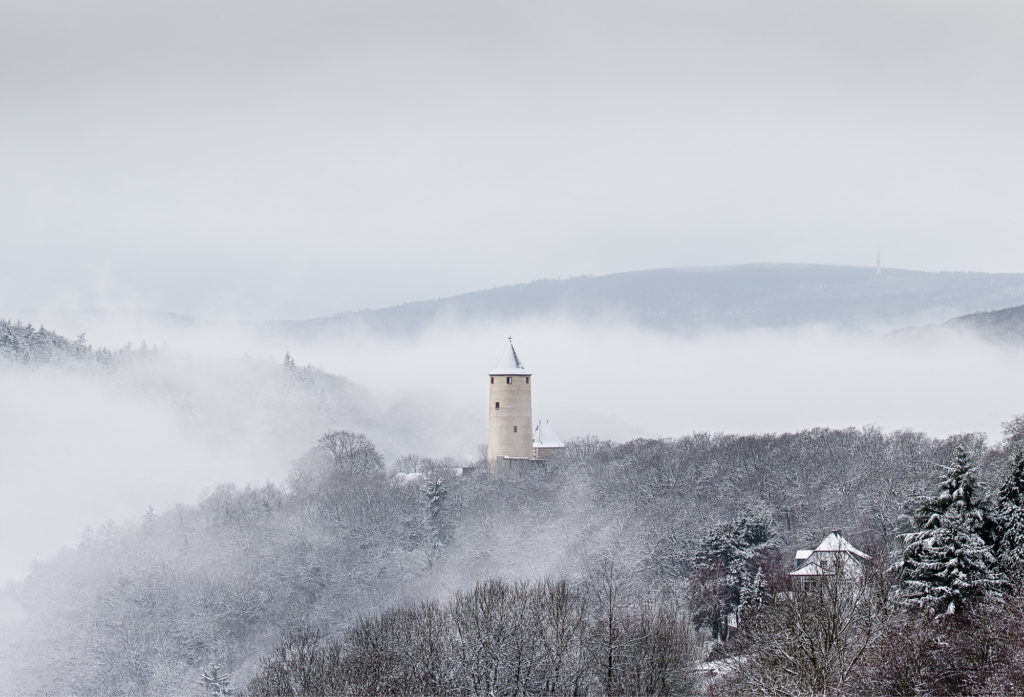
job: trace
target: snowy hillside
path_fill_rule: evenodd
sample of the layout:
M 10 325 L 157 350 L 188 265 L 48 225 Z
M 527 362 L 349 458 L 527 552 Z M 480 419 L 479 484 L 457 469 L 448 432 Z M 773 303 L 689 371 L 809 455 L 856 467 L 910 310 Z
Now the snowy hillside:
M 946 325 L 953 328 L 971 331 L 984 338 L 1013 342 L 1024 340 L 1024 305 L 992 311 L 974 313 L 950 320 Z
M 957 315 L 1024 304 L 1024 274 L 942 273 L 836 266 L 778 264 L 649 270 L 562 280 L 544 280 L 374 310 L 344 313 L 325 318 L 280 323 L 284 328 L 315 332 L 365 328 L 398 332 L 420 329 L 441 318 L 456 321 L 509 321 L 537 315 L 556 315 L 590 320 L 596 317 L 622 318 L 644 327 L 683 333 L 706 328 L 776 328 L 820 324 L 845 328 L 896 327 L 944 321 Z

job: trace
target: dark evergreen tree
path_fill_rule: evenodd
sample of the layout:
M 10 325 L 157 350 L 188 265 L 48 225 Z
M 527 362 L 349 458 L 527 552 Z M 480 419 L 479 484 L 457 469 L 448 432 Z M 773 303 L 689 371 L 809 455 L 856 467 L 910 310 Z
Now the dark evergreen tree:
M 904 598 L 907 608 L 938 616 L 960 614 L 977 603 L 1001 601 L 1006 582 L 991 547 L 984 537 L 988 522 L 984 504 L 978 499 L 973 463 L 966 449 L 958 446 L 952 463 L 947 467 L 937 495 L 923 500 L 914 517 L 915 531 L 906 535 L 902 565 Z
M 995 513 L 998 531 L 998 536 L 996 550 L 998 559 L 1005 573 L 1018 585 L 1024 578 L 1024 450 L 1016 450 L 1010 468 L 997 494 Z
M 758 553 L 770 546 L 774 537 L 769 516 L 763 512 L 749 512 L 733 520 L 710 529 L 700 542 L 694 555 L 692 580 L 695 593 L 694 604 L 695 618 L 709 626 L 715 639 L 728 639 L 728 619 L 741 605 L 757 602 L 764 580 L 763 573 L 759 574 Z

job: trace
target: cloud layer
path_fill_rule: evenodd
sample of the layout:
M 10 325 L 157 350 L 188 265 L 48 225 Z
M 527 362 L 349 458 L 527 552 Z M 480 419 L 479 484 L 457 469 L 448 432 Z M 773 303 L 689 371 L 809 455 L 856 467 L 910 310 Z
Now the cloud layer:
M 924 269 L 1019 270 L 1024 151 L 1022 83 L 1024 10 L 1015 2 L 871 1 L 850 6 L 797 0 L 778 2 L 464 2 L 229 2 L 2 0 L 0 147 L 0 225 L 5 231 L 0 293 L 11 306 L 118 306 L 266 318 L 312 316 L 526 280 L 661 266 L 773 261 L 872 263 L 879 246 L 889 264 Z

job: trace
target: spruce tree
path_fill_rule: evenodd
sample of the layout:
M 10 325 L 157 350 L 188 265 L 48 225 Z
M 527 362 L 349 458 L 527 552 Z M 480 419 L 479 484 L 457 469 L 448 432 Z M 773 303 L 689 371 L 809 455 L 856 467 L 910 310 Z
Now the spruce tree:
M 1024 578 L 1024 450 L 1016 450 L 1009 470 L 997 494 L 995 515 L 998 527 L 997 557 L 1004 571 L 1015 584 L 1019 584 Z
M 724 640 L 728 638 L 728 616 L 745 602 L 756 602 L 759 589 L 747 587 L 753 583 L 763 583 L 763 574 L 759 576 L 758 554 L 771 545 L 774 536 L 769 515 L 763 511 L 748 511 L 738 518 L 710 529 L 695 549 L 691 579 L 695 592 L 694 603 L 695 619 L 710 626 L 714 638 Z
M 1006 582 L 990 545 L 985 541 L 986 515 L 984 507 L 978 499 L 973 464 L 965 448 L 959 447 L 952 463 L 947 467 L 937 495 L 926 499 L 914 516 L 916 531 L 906 535 L 902 567 L 905 602 L 909 608 L 936 616 L 960 614 L 975 604 L 1001 601 Z
M 448 495 L 448 491 L 440 477 L 435 480 L 431 480 L 422 490 L 426 500 L 427 523 L 431 539 L 431 547 L 428 553 L 428 562 L 432 564 L 434 559 L 438 556 L 449 541 L 451 536 L 451 525 L 448 519 L 448 512 L 445 503 Z

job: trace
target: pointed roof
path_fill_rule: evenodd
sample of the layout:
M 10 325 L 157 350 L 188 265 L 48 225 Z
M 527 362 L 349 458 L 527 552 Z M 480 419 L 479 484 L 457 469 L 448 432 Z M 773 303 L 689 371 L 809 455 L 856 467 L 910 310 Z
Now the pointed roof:
M 490 375 L 494 376 L 523 375 L 532 375 L 522 363 L 512 343 L 512 337 L 509 337 L 509 344 L 504 356 L 498 364 L 490 371 Z
M 534 431 L 533 442 L 534 447 L 557 448 L 565 447 L 563 442 L 554 432 L 551 428 L 548 419 L 537 423 Z
M 848 554 L 859 562 L 872 558 L 858 549 L 842 536 L 841 531 L 833 531 L 813 550 L 797 550 L 796 557 L 799 566 L 796 570 L 789 572 L 791 577 L 808 576 L 812 577 L 833 574 L 842 559 L 849 559 L 844 554 Z
M 832 531 L 819 545 L 814 551 L 819 552 L 848 552 L 862 559 L 869 559 L 870 556 L 856 548 L 837 531 Z

